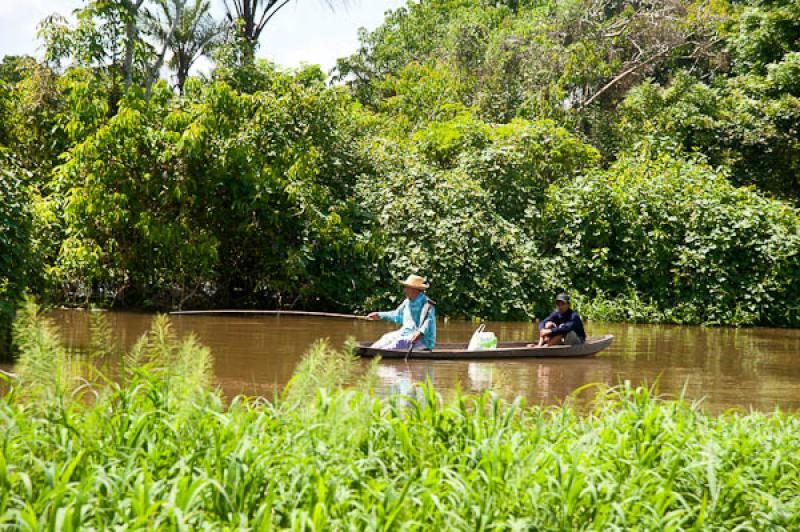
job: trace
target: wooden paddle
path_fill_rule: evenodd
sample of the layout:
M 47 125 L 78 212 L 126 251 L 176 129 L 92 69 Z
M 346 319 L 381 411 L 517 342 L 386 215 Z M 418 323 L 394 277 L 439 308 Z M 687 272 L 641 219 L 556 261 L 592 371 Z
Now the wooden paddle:
M 406 353 L 404 360 L 404 362 L 408 362 L 407 361 L 412 352 L 414 348 L 414 342 L 412 341 L 411 340 L 410 345 L 408 350 Z

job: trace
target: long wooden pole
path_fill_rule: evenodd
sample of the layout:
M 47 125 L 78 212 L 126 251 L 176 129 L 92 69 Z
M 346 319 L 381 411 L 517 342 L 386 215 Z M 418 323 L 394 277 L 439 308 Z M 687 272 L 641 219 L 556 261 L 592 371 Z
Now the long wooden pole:
M 283 315 L 292 316 L 304 316 L 366 320 L 366 316 L 362 316 L 349 314 L 302 311 L 276 310 L 247 310 L 222 309 L 218 310 L 198 310 L 176 311 L 170 312 L 170 315 L 225 315 L 230 314 L 237 315 L 274 315 L 279 316 Z

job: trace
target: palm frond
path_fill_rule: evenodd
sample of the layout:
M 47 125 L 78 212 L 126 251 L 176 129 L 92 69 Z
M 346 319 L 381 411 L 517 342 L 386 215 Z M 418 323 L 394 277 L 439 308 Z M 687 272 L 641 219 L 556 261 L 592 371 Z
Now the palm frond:
M 106 315 L 100 312 L 91 313 L 89 330 L 90 334 L 89 356 L 91 360 L 96 360 L 102 358 L 107 358 L 115 354 L 117 351 L 116 343 L 114 339 L 110 323 Z
M 46 317 L 41 308 L 33 299 L 28 298 L 24 301 L 13 327 L 13 339 L 19 351 L 19 357 L 15 370 L 20 382 L 22 395 L 37 403 L 46 405 L 57 399 L 65 399 L 76 386 L 78 376 L 71 370 L 72 358 L 63 344 L 56 326 L 50 318 Z

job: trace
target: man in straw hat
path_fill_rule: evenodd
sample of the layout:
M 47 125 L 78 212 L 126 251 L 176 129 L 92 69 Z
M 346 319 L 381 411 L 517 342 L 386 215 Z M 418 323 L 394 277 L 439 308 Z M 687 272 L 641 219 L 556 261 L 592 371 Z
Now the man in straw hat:
M 372 347 L 384 349 L 407 349 L 413 344 L 430 350 L 434 349 L 436 338 L 435 307 L 433 302 L 424 292 L 430 287 L 423 277 L 416 275 L 411 275 L 404 281 L 400 281 L 406 298 L 395 311 L 371 312 L 366 318 L 373 320 L 387 320 L 402 325 L 402 329 L 385 334 L 381 339 L 374 343 Z

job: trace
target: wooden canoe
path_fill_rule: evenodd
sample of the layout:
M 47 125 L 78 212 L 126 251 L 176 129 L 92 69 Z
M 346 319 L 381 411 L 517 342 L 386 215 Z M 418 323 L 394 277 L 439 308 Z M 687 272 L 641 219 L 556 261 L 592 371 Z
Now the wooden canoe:
M 585 343 L 577 345 L 565 345 L 542 347 L 527 347 L 527 342 L 500 342 L 494 350 L 468 351 L 467 344 L 438 344 L 433 351 L 427 350 L 414 350 L 409 357 L 416 359 L 494 359 L 532 357 L 549 358 L 572 357 L 585 357 L 594 355 L 608 347 L 613 342 L 613 335 L 607 335 L 596 337 L 588 337 Z M 379 349 L 371 348 L 369 342 L 360 342 L 356 353 L 362 357 L 405 358 L 408 350 Z

